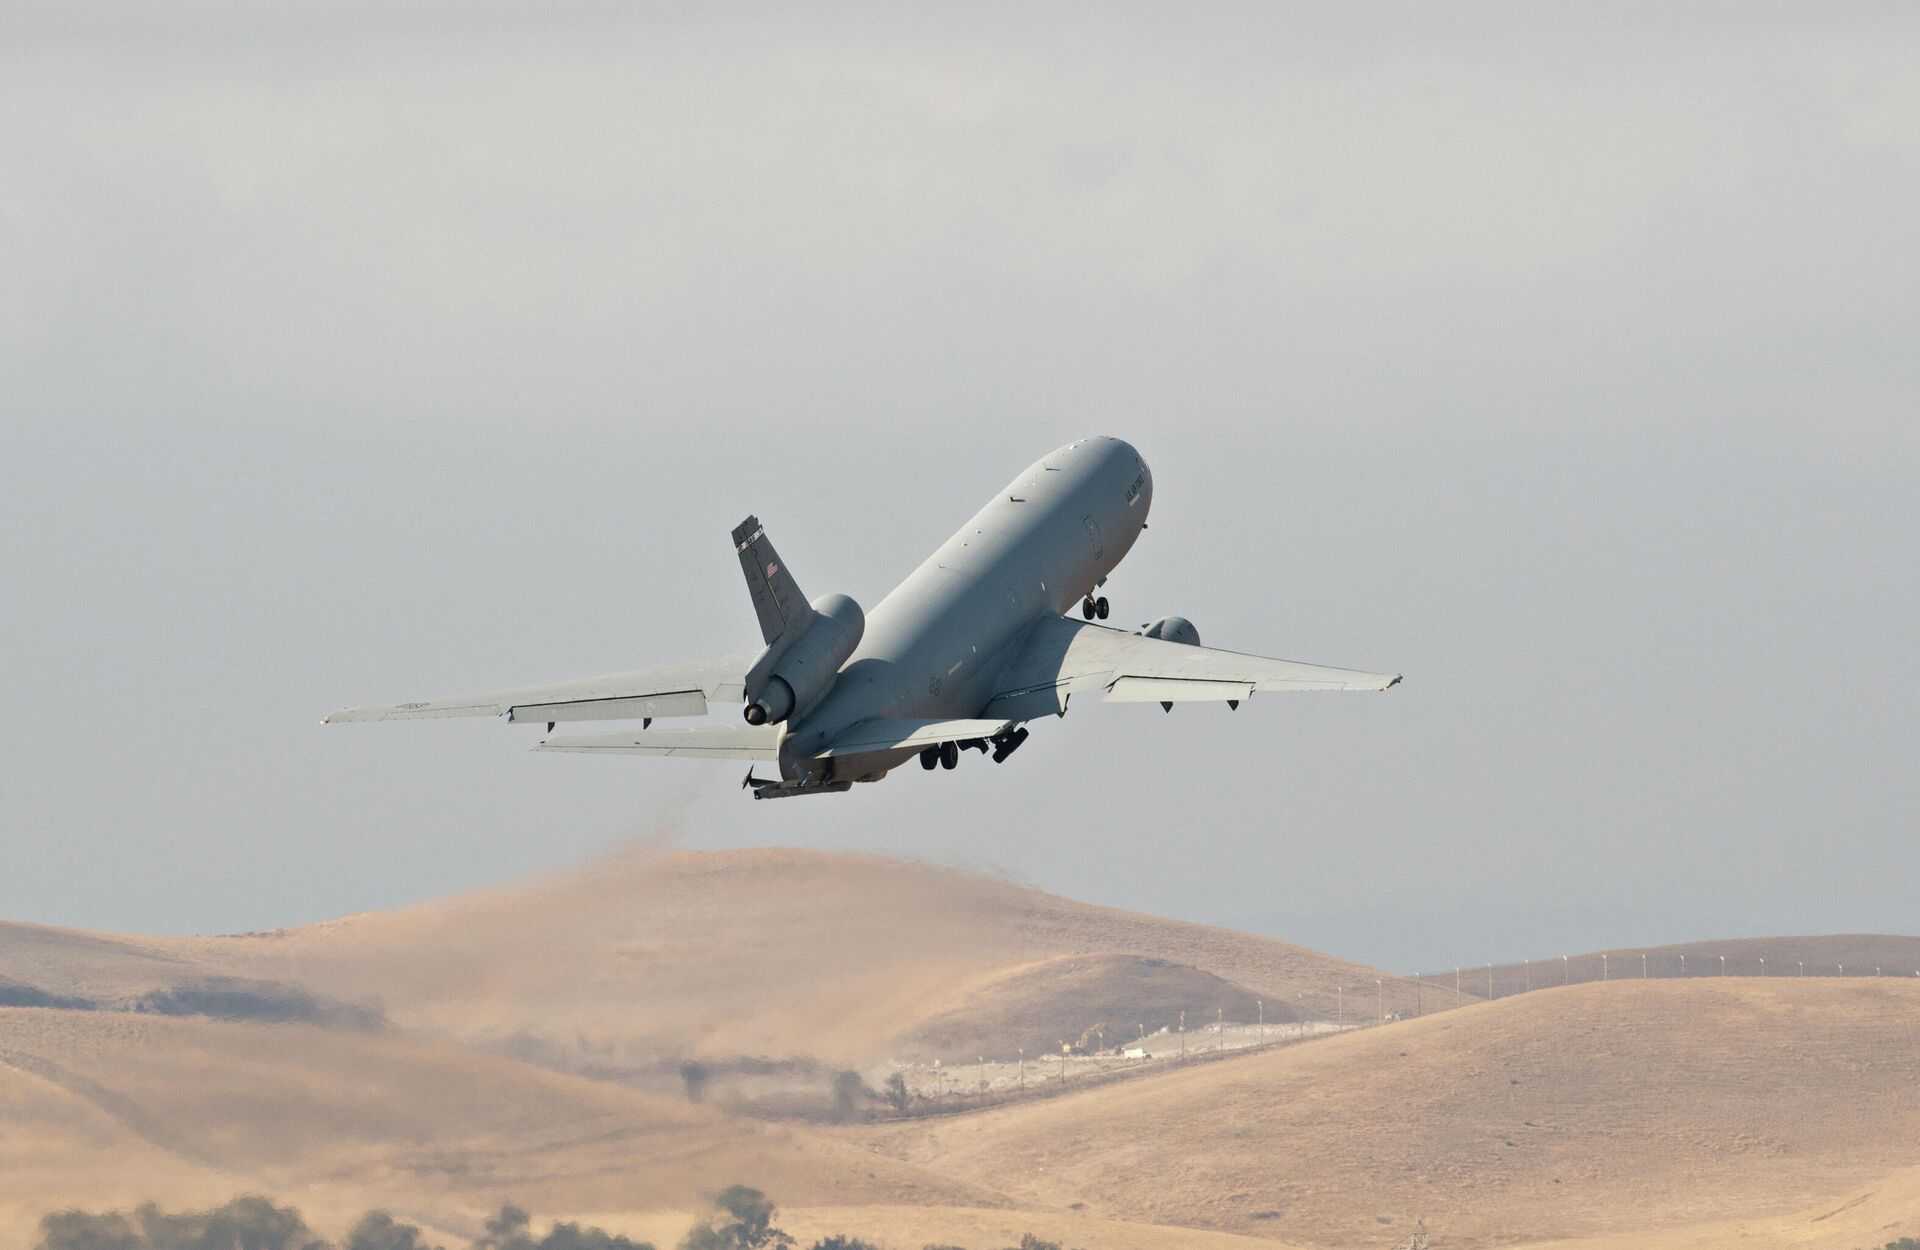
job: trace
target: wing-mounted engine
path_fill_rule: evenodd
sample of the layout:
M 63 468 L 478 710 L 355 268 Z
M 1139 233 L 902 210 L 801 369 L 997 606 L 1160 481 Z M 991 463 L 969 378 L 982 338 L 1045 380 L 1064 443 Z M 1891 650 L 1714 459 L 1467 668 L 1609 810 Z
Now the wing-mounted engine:
M 1200 637 L 1196 628 L 1188 619 L 1177 616 L 1165 616 L 1145 625 L 1137 632 L 1144 636 L 1192 646 L 1200 646 Z

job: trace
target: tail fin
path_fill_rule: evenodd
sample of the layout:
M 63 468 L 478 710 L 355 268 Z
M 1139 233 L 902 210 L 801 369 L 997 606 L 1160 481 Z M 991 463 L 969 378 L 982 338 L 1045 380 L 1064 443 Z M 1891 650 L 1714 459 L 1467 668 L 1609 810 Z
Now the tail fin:
M 765 641 L 770 644 L 790 626 L 806 619 L 812 611 L 791 574 L 780 560 L 758 519 L 751 515 L 732 531 L 732 535 Z

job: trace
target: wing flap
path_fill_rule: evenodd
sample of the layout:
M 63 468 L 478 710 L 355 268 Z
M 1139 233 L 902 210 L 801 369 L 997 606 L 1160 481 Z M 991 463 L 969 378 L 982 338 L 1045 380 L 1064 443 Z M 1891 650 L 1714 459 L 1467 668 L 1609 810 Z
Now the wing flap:
M 325 723 L 444 718 L 468 716 L 507 716 L 515 722 L 554 722 L 705 715 L 708 704 L 736 698 L 746 673 L 758 656 L 756 652 L 652 669 L 441 699 L 345 709 L 326 716 Z
M 900 749 L 916 749 L 944 742 L 991 738 L 1009 728 L 1012 722 L 1005 719 L 963 719 L 937 720 L 902 718 L 874 718 L 856 724 L 840 734 L 819 754 L 827 757 L 863 754 Z
M 1399 682 L 1399 675 L 1312 665 L 1169 641 L 1059 616 L 1039 621 L 1003 675 L 1000 693 L 986 705 L 991 713 L 1022 720 L 1063 711 L 1068 693 L 1103 686 L 1113 702 L 1158 702 L 1243 699 L 1253 692 L 1384 690 Z
M 1106 702 L 1164 702 L 1242 700 L 1248 698 L 1255 688 L 1252 682 L 1198 678 L 1177 678 L 1122 676 L 1114 681 L 1106 696 Z
M 508 710 L 508 720 L 515 722 L 550 722 L 686 717 L 704 716 L 709 704 L 703 691 L 696 689 L 645 695 L 547 703 L 515 704 Z
M 677 729 L 652 729 L 602 734 L 564 735 L 543 740 L 535 749 L 541 751 L 658 756 L 677 756 L 734 760 L 777 760 L 781 730 L 776 726 L 735 725 Z

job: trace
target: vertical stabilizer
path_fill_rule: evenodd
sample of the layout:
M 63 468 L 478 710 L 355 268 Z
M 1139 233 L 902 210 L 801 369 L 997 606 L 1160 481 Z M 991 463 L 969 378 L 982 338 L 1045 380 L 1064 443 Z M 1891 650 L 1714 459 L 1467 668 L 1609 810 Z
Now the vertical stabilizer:
M 791 626 L 805 620 L 812 611 L 792 576 L 778 556 L 757 517 L 749 516 L 733 530 L 732 535 L 765 642 L 771 644 Z

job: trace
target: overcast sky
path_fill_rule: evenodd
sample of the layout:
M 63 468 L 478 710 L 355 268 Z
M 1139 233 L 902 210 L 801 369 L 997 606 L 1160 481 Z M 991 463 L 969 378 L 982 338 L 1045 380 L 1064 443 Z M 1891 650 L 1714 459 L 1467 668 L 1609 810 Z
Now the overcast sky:
M 677 828 L 687 846 L 869 847 L 1000 869 L 1069 896 L 1270 932 L 1404 970 L 1645 942 L 1779 932 L 1914 931 L 1920 626 L 1920 10 L 1911 5 L 1314 5 L 794 10 L 604 5 L 260 5 L 10 4 L 0 11 L 0 674 L 0 917 L 113 929 L 203 933 L 282 925 L 425 898 L 578 861 L 623 839 Z M 1242 708 L 1092 705 L 1042 726 L 1019 756 L 803 802 L 750 803 L 733 764 L 530 755 L 539 731 L 489 721 L 320 727 L 331 708 L 602 672 L 747 648 L 758 636 L 726 532 L 755 511 L 810 595 L 844 590 L 869 607 L 1024 464 L 1091 431 L 1132 440 L 1156 473 L 1153 526 L 1106 589 L 1120 621 L 1187 614 L 1210 644 L 1407 675 L 1390 695 L 1261 696 Z

